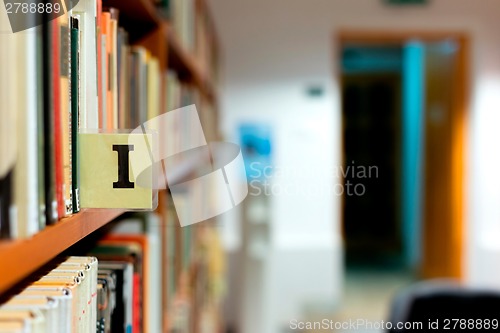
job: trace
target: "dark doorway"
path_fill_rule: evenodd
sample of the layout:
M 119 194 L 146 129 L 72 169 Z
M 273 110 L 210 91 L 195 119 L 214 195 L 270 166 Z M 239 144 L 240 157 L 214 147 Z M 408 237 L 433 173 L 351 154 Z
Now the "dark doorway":
M 348 265 L 400 265 L 402 247 L 399 199 L 400 175 L 401 97 L 401 48 L 392 46 L 363 46 L 347 45 L 342 49 L 342 104 L 344 148 L 344 168 L 346 184 L 362 184 L 364 192 L 344 192 L 344 214 L 343 225 L 346 249 L 346 260 Z M 366 175 L 359 172 L 363 170 L 370 170 Z
M 463 222 L 464 174 L 468 95 L 469 38 L 461 33 L 433 33 L 353 31 L 340 33 L 341 67 L 340 76 L 342 105 L 344 162 L 343 169 L 377 166 L 378 175 L 364 178 L 350 172 L 345 172 L 345 183 L 363 183 L 365 190 L 362 196 L 343 194 L 343 230 L 347 268 L 398 268 L 408 269 L 423 278 L 445 277 L 461 278 L 463 262 Z

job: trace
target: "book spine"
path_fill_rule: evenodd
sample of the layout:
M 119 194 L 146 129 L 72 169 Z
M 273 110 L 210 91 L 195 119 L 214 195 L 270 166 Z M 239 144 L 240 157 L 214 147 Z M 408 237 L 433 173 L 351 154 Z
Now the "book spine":
M 103 12 L 101 17 L 103 30 L 103 35 L 105 42 L 105 46 L 103 46 L 105 53 L 104 59 L 103 61 L 105 70 L 103 70 L 104 76 L 103 87 L 105 99 L 105 108 L 104 117 L 106 126 L 105 126 L 108 130 L 112 130 L 114 126 L 114 121 L 113 117 L 114 113 L 113 99 L 112 88 L 112 46 L 113 38 L 111 28 L 111 14 L 108 12 Z
M 11 237 L 11 218 L 10 214 L 12 199 L 12 185 L 13 171 L 9 171 L 0 181 L 0 239 L 7 239 Z
M 38 178 L 37 119 L 38 115 L 37 104 L 38 97 L 37 76 L 37 72 L 42 67 L 37 67 L 36 42 L 36 29 L 30 31 L 19 35 L 19 52 L 17 72 L 17 85 L 16 89 L 20 92 L 24 92 L 27 98 L 19 98 L 17 112 L 18 117 L 17 132 L 18 151 L 16 164 L 14 170 L 14 189 L 13 194 L 16 209 L 12 212 L 17 214 L 16 232 L 13 236 L 19 238 L 25 238 L 31 236 L 40 230 L 39 224 L 38 197 Z
M 71 173 L 72 169 L 71 160 L 72 156 L 71 137 L 71 102 L 70 71 L 71 49 L 70 45 L 71 35 L 69 24 L 70 16 L 67 14 L 62 17 L 61 32 L 61 107 L 62 129 L 62 142 L 63 164 L 63 189 L 64 209 L 65 215 L 70 215 L 73 213 L 72 192 L 72 177 Z
M 52 59 L 53 35 L 52 31 L 57 28 L 57 24 L 54 19 L 48 23 L 43 25 L 44 34 L 43 53 L 43 67 L 44 95 L 43 103 L 44 135 L 44 168 L 45 190 L 45 203 L 46 223 L 51 224 L 55 223 L 58 217 L 57 210 L 57 203 L 55 187 L 55 152 L 54 148 L 55 144 L 54 129 L 54 98 L 53 94 L 54 90 L 53 64 Z
M 133 311 L 132 316 L 133 314 L 132 325 L 132 332 L 141 332 L 142 323 L 141 322 L 142 305 L 141 296 L 141 278 L 140 273 L 134 272 L 133 279 L 133 295 L 132 299 L 133 305 Z
M 62 98 L 61 87 L 61 50 L 60 46 L 61 34 L 59 20 L 53 20 L 55 26 L 52 32 L 52 58 L 53 91 L 54 105 L 53 109 L 54 125 L 54 138 L 55 142 L 54 149 L 54 162 L 55 184 L 55 188 L 57 204 L 57 212 L 59 217 L 64 217 L 65 215 L 64 187 L 63 170 L 63 144 L 62 121 L 62 107 L 61 102 Z
M 118 129 L 118 84 L 117 80 L 118 62 L 118 54 L 117 45 L 118 43 L 117 38 L 118 22 L 117 18 L 110 20 L 111 36 L 110 70 L 111 73 L 110 84 L 112 112 L 113 129 Z
M 103 103 L 103 98 L 102 94 L 103 88 L 103 73 L 102 69 L 103 65 L 102 48 L 103 47 L 102 42 L 102 25 L 101 21 L 102 9 L 102 0 L 96 0 L 96 36 L 97 64 L 97 84 L 98 106 L 98 128 L 103 128 L 103 122 L 102 124 L 104 110 Z
M 101 88 L 100 93 L 102 101 L 102 108 L 100 116 L 100 128 L 105 129 L 109 128 L 108 112 L 110 112 L 108 104 L 109 104 L 108 98 L 109 76 L 109 55 L 108 51 L 109 19 L 109 13 L 102 12 L 100 19 L 101 25 L 101 69 Z
M 126 116 L 124 112 L 123 91 L 123 84 L 125 76 L 125 72 L 123 70 L 123 55 L 125 39 L 126 34 L 124 28 L 119 28 L 117 34 L 117 85 L 118 83 L 117 91 L 118 123 L 118 128 L 122 129 L 127 127 L 123 127 L 123 122 Z
M 130 128 L 135 128 L 140 125 L 139 120 L 139 105 L 138 98 L 139 82 L 138 55 L 136 52 L 132 52 L 129 56 L 130 61 L 129 62 L 130 84 L 130 99 L 129 97 L 130 105 L 130 109 L 129 120 Z
M 80 114 L 79 105 L 79 57 L 79 43 L 80 39 L 79 32 L 79 21 L 78 17 L 72 17 L 71 20 L 71 105 L 72 113 L 71 117 L 72 151 L 72 177 L 73 199 L 73 212 L 76 213 L 80 210 L 79 203 L 79 178 L 78 169 L 79 157 L 78 144 L 79 112 Z
M 37 108 L 37 115 L 36 119 L 37 125 L 37 154 L 38 161 L 37 165 L 38 195 L 38 208 L 39 230 L 42 230 L 46 225 L 46 218 L 45 167 L 44 153 L 45 149 L 44 109 L 45 105 L 44 100 L 45 90 L 49 88 L 44 85 L 44 57 L 43 53 L 44 33 L 44 28 L 38 27 L 36 31 L 36 61 L 37 73 L 36 78 L 37 94 L 36 98 Z

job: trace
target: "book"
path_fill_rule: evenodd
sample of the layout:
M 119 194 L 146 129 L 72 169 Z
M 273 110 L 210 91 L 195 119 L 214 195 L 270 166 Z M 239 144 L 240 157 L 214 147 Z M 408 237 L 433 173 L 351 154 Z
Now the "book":
M 98 128 L 103 128 L 103 115 L 104 111 L 103 100 L 103 74 L 104 76 L 103 67 L 103 42 L 104 38 L 102 34 L 102 0 L 96 0 L 96 51 L 97 69 L 96 67 L 97 75 L 97 97 L 98 103 L 97 107 L 98 115 Z
M 144 48 L 140 46 L 133 46 L 131 49 L 131 70 L 130 68 L 131 75 L 130 82 L 131 80 L 130 97 L 130 110 L 131 128 L 135 128 L 147 121 L 147 111 L 148 107 L 147 102 L 147 67 L 148 51 Z
M 133 267 L 132 288 L 132 318 L 131 325 L 133 332 L 147 332 L 146 328 L 148 316 L 143 306 L 144 302 L 143 284 L 143 280 L 145 268 L 144 253 L 142 245 L 140 242 L 145 240 L 138 235 L 134 242 L 131 239 L 123 237 L 106 238 L 105 240 L 100 241 L 98 246 L 91 250 L 90 254 L 98 257 L 100 261 L 119 261 L 132 263 Z
M 80 209 L 79 204 L 79 171 L 78 166 L 79 162 L 78 133 L 80 117 L 80 94 L 79 90 L 80 86 L 80 71 L 79 67 L 80 61 L 80 36 L 79 23 L 80 19 L 79 15 L 71 16 L 71 127 L 72 175 L 72 199 L 73 213 L 77 213 Z
M 107 102 L 108 104 L 107 125 L 110 130 L 118 128 L 118 84 L 117 80 L 118 76 L 118 66 L 117 68 L 118 60 L 118 21 L 119 13 L 116 8 L 104 8 L 105 13 L 109 13 L 109 26 L 107 43 L 109 58 L 108 68 L 109 72 L 108 85 L 108 97 Z
M 98 107 L 97 58 L 97 48 L 98 42 L 96 38 L 97 34 L 97 23 L 98 8 L 99 4 L 94 0 L 79 0 L 72 10 L 73 15 L 79 15 L 79 29 L 81 36 L 79 43 L 80 54 L 79 69 L 79 79 L 80 83 L 79 88 L 79 108 L 84 111 L 80 112 L 79 129 L 99 129 Z
M 117 70 L 118 88 L 118 129 L 131 129 L 129 116 L 130 114 L 129 100 L 130 94 L 130 83 L 127 79 L 130 77 L 129 70 L 129 56 L 130 50 L 128 33 L 122 28 L 118 28 L 118 35 L 117 49 L 118 53 L 117 57 L 118 65 L 117 63 L 118 72 Z
M 145 311 L 148 315 L 146 319 L 148 331 L 157 332 L 161 331 L 162 323 L 162 296 L 164 287 L 162 284 L 162 258 L 161 235 L 163 231 L 162 225 L 158 216 L 152 213 L 146 214 L 138 213 L 131 217 L 123 219 L 116 224 L 110 232 L 111 239 L 129 239 L 135 242 L 137 235 L 145 234 L 146 239 L 142 236 L 138 241 L 142 243 L 143 253 L 144 253 L 143 260 L 147 262 L 143 275 L 144 293 L 144 305 Z
M 150 55 L 147 61 L 146 67 L 147 89 L 147 108 L 146 121 L 154 118 L 159 116 L 161 108 L 161 101 L 160 96 L 161 86 L 161 79 L 159 61 L 155 58 Z
M 63 180 L 62 189 L 63 199 L 61 212 L 62 216 L 67 216 L 73 214 L 72 175 L 72 149 L 71 142 L 72 138 L 71 127 L 71 64 L 71 31 L 70 26 L 71 12 L 59 16 L 60 36 L 60 56 L 61 60 L 60 69 L 60 94 L 61 98 L 60 102 L 61 122 L 62 150 Z
M 64 333 L 60 330 L 59 319 L 60 321 L 59 303 L 57 299 L 51 297 L 41 296 L 31 296 L 17 295 L 2 305 L 2 308 L 8 310 L 40 310 L 45 319 L 44 324 L 44 332 Z
M 116 308 L 116 301 L 117 279 L 116 273 L 112 270 L 106 270 L 101 268 L 98 273 L 97 288 L 97 333 L 107 333 L 111 332 L 112 325 L 112 317 Z
M 185 48 L 190 52 L 194 52 L 195 34 L 195 30 L 194 23 L 195 15 L 194 11 L 195 7 L 194 0 L 172 0 L 169 9 L 171 14 L 171 18 L 174 30 L 179 38 L 182 45 Z
M 66 261 L 61 264 L 55 269 L 52 270 L 31 285 L 30 289 L 62 288 L 71 291 L 72 297 L 71 332 L 75 332 L 82 333 L 92 331 L 97 327 L 97 260 L 93 257 L 69 257 Z
M 46 328 L 45 318 L 40 310 L 36 309 L 14 309 L 4 308 L 0 306 L 0 327 L 3 327 L 5 325 L 11 326 L 12 323 L 21 323 L 23 328 L 25 328 L 24 332 L 33 333 L 46 333 L 45 327 Z
M 38 160 L 37 170 L 38 196 L 38 207 L 39 229 L 43 229 L 47 224 L 46 201 L 45 163 L 45 153 L 46 149 L 45 132 L 45 120 L 44 116 L 45 108 L 44 100 L 48 87 L 45 86 L 44 79 L 45 71 L 43 70 L 44 62 L 44 46 L 44 30 L 41 26 L 37 28 L 36 49 L 36 68 L 38 68 L 36 78 L 37 96 L 36 94 L 37 110 L 36 124 L 37 128 L 37 148 L 38 152 L 37 156 Z
M 102 47 L 102 96 L 103 99 L 101 119 L 101 129 L 112 129 L 113 125 L 112 114 L 113 114 L 112 107 L 111 86 L 111 77 L 110 73 L 111 59 L 111 51 L 112 47 L 111 42 L 112 38 L 111 25 L 111 13 L 103 11 L 101 15 L 101 23 L 103 43 L 101 47 Z
M 17 59 L 18 65 L 16 69 L 17 84 L 16 91 L 25 93 L 29 98 L 18 97 L 16 139 L 18 146 L 17 158 L 14 170 L 13 189 L 13 196 L 16 217 L 14 222 L 16 227 L 11 230 L 13 238 L 28 238 L 40 230 L 38 204 L 38 144 L 37 139 L 38 125 L 37 121 L 38 113 L 39 88 L 37 84 L 37 72 L 41 70 L 36 61 L 36 50 L 37 39 L 41 37 L 38 28 L 32 28 L 16 34 L 19 55 Z
M 60 332 L 71 332 L 72 304 L 72 300 L 73 296 L 70 289 L 62 287 L 56 287 L 38 288 L 28 287 L 18 294 L 21 296 L 41 296 L 50 297 L 58 301 L 59 313 L 58 325 L 60 329 Z
M 87 299 L 86 306 L 86 313 L 90 314 L 90 327 L 95 327 L 97 320 L 97 313 L 95 309 L 97 308 L 97 286 L 98 264 L 97 258 L 93 257 L 80 257 L 72 256 L 55 268 L 52 272 L 57 272 L 70 271 L 75 273 L 80 271 L 85 274 L 82 278 L 83 288 L 90 290 L 90 303 Z M 88 275 L 87 279 L 83 278 Z
M 113 312 L 111 314 L 111 320 L 110 325 L 112 328 L 113 332 L 132 332 L 133 312 L 133 285 L 134 277 L 133 264 L 128 261 L 101 261 L 99 263 L 99 271 L 103 274 L 108 274 L 112 272 L 116 278 L 115 283 L 115 304 Z
M 29 332 L 29 328 L 26 323 L 20 320 L 19 321 L 15 320 L 11 320 L 13 321 L 0 321 L 0 332 L 5 333 L 24 333 Z
M 13 181 L 13 170 L 17 155 L 17 138 L 16 134 L 17 120 L 17 105 L 19 98 L 17 87 L 17 76 L 16 71 L 18 67 L 17 62 L 17 50 L 18 36 L 12 33 L 6 11 L 0 11 L 0 44 L 2 47 L 0 50 L 0 83 L 0 99 L 2 100 L 3 110 L 0 114 L 0 147 L 2 154 L 0 161 L 0 238 L 11 238 L 11 224 L 15 222 L 10 218 L 13 201 L 12 185 Z
M 44 87 L 43 108 L 44 158 L 45 206 L 46 224 L 54 224 L 58 219 L 58 212 L 56 190 L 56 172 L 55 145 L 56 145 L 54 132 L 55 128 L 55 118 L 57 103 L 53 92 L 58 89 L 59 79 L 57 69 L 55 69 L 56 64 L 52 52 L 53 47 L 56 43 L 55 39 L 57 34 L 54 30 L 58 29 L 57 20 L 52 20 L 47 23 L 42 25 L 43 37 L 43 41 L 42 45 L 43 51 L 42 57 L 43 65 L 43 83 Z
M 63 168 L 63 155 L 62 151 L 63 147 L 62 125 L 61 96 L 61 76 L 60 72 L 61 68 L 62 56 L 60 47 L 61 35 L 60 19 L 52 20 L 53 26 L 51 30 L 51 44 L 52 54 L 50 59 L 51 61 L 51 80 L 53 80 L 51 93 L 53 101 L 53 129 L 54 145 L 52 149 L 54 156 L 53 164 L 52 166 L 54 170 L 54 188 L 57 205 L 57 218 L 65 216 L 65 204 L 63 192 L 64 191 Z

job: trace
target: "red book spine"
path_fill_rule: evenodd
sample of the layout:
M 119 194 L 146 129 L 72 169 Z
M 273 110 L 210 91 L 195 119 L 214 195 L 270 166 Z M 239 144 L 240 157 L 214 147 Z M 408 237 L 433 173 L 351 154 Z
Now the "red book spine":
M 141 313 L 142 315 L 141 306 L 141 291 L 140 274 L 136 272 L 133 276 L 133 302 L 132 325 L 132 332 L 137 332 L 138 333 L 142 331 L 141 322 Z
M 54 125 L 55 147 L 54 146 L 55 158 L 55 184 L 57 207 L 58 216 L 61 217 L 65 216 L 64 184 L 63 163 L 63 156 L 62 149 L 63 145 L 61 103 L 61 78 L 60 67 L 61 61 L 60 38 L 60 28 L 57 20 L 52 20 L 51 23 L 53 25 L 52 34 L 52 48 L 53 52 L 52 63 L 53 76 L 52 74 L 53 86 L 53 95 Z

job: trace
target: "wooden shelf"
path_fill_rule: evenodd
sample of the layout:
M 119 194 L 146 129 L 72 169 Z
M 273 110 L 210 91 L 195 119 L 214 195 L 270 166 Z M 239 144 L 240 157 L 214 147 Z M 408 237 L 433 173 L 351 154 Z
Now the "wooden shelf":
M 2 267 L 2 274 L 0 274 L 0 294 L 5 292 L 11 287 L 44 265 L 74 244 L 122 214 L 124 210 L 108 209 L 90 209 L 88 210 L 83 210 L 79 213 L 67 218 L 63 219 L 53 226 L 49 226 L 31 238 L 23 240 L 4 241 L 0 242 L 0 267 Z M 8 267 L 8 271 L 4 270 Z
M 103 0 L 103 6 L 119 8 L 120 26 L 123 26 L 129 33 L 130 42 L 143 44 L 144 38 L 148 38 L 155 29 L 161 29 L 163 35 L 167 40 L 168 56 L 168 67 L 175 70 L 178 74 L 181 80 L 193 82 L 200 90 L 202 94 L 210 103 L 215 104 L 216 95 L 214 89 L 213 82 L 201 68 L 195 56 L 186 50 L 182 45 L 169 22 L 161 17 L 151 0 Z M 154 48 L 159 45 L 147 45 Z
M 110 7 L 119 8 L 119 18 L 120 26 L 124 27 L 129 33 L 129 38 L 132 43 L 136 41 L 141 37 L 154 29 L 160 25 L 161 19 L 157 12 L 157 10 L 151 0 L 103 0 L 103 7 Z

